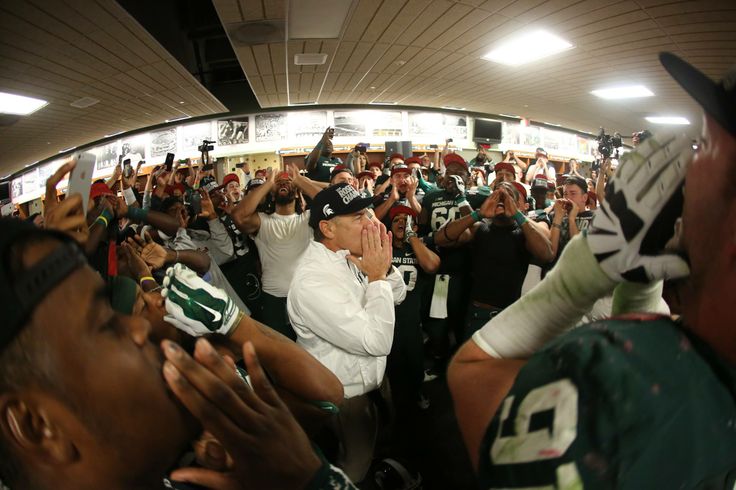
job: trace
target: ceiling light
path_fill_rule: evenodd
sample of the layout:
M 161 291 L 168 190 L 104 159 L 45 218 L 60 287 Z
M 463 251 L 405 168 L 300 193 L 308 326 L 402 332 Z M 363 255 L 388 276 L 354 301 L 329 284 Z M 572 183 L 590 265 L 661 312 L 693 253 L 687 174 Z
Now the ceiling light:
M 71 147 L 64 149 L 61 150 L 57 153 L 63 153 L 76 149 L 76 145 L 75 147 Z
M 644 118 L 649 122 L 656 124 L 679 125 L 689 125 L 690 123 L 688 119 L 684 117 L 678 116 L 651 116 Z
M 396 105 L 397 103 L 398 102 L 382 101 L 374 101 L 369 103 L 372 105 Z
M 290 103 L 291 106 L 310 105 L 315 105 L 318 103 L 315 101 L 308 101 L 304 102 L 294 102 Z
M 551 56 L 560 52 L 573 48 L 573 45 L 567 41 L 555 35 L 543 30 L 539 30 L 520 36 L 514 37 L 503 42 L 494 49 L 481 58 L 498 63 L 513 66 L 518 66 L 547 57 Z
M 167 119 L 166 118 L 165 123 L 169 123 L 187 119 L 191 118 L 192 117 L 188 115 L 184 115 L 184 116 L 176 118 L 171 119 Z
M 610 100 L 617 99 L 637 98 L 653 96 L 654 94 L 646 87 L 642 85 L 634 85 L 632 86 L 626 86 L 614 87 L 594 90 L 590 93 L 601 98 Z
M 0 92 L 0 113 L 20 115 L 28 115 L 40 109 L 48 104 L 48 101 L 44 100 L 2 92 Z
M 86 108 L 94 105 L 100 102 L 100 100 L 92 97 L 83 97 L 70 103 L 70 107 L 71 106 L 78 108 Z
M 442 106 L 441 109 L 456 110 L 461 111 L 467 109 L 464 107 L 446 106 Z
M 339 37 L 353 2 L 345 0 L 290 0 L 288 7 L 288 39 L 334 39 Z

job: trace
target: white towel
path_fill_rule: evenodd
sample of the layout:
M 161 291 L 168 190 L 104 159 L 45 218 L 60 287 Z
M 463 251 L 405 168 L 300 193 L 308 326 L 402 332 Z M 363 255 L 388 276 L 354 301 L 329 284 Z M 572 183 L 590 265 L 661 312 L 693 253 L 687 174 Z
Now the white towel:
M 447 300 L 450 275 L 436 275 L 429 316 L 432 318 L 441 319 L 447 318 Z

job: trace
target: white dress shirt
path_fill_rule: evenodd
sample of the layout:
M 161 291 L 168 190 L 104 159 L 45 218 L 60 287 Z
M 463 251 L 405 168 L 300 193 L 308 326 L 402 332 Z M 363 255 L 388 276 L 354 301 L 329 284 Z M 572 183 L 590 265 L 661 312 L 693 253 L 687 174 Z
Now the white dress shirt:
M 333 252 L 320 243 L 312 240 L 302 256 L 292 281 L 287 298 L 287 306 L 290 322 L 297 335 L 297 343 L 334 373 L 343 384 L 346 398 L 357 396 L 375 389 L 381 384 L 386 369 L 386 357 L 391 351 L 395 319 L 394 306 L 401 303 L 406 295 L 406 287 L 400 273 L 393 266 L 386 280 L 368 282 L 367 278 L 347 259 L 348 250 Z

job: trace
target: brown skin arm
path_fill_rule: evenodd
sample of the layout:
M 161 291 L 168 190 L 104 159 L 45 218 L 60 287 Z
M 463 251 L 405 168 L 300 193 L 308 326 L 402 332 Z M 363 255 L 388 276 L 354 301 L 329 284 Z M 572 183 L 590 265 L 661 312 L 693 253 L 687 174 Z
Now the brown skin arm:
M 257 349 L 262 363 L 272 378 L 274 383 L 303 401 L 326 401 L 339 406 L 344 397 L 342 384 L 336 376 L 313 357 L 295 343 L 269 327 L 254 320 L 248 316 L 244 316 L 230 337 L 234 352 L 240 352 L 245 341 L 251 341 Z
M 409 242 L 418 260 L 420 266 L 427 274 L 435 274 L 439 268 L 441 261 L 439 256 L 428 248 L 417 236 L 410 238 Z
M 447 375 L 448 384 L 453 400 L 455 415 L 475 472 L 478 467 L 480 446 L 488 426 L 513 384 L 518 373 L 526 362 L 521 360 L 500 359 L 492 358 L 486 353 L 471 339 L 460 348 L 449 365 Z
M 447 223 L 437 231 L 434 235 L 435 244 L 439 246 L 448 247 L 452 247 L 461 245 L 471 240 L 475 233 L 475 221 L 471 215 L 467 215 L 459 219 L 456 219 Z

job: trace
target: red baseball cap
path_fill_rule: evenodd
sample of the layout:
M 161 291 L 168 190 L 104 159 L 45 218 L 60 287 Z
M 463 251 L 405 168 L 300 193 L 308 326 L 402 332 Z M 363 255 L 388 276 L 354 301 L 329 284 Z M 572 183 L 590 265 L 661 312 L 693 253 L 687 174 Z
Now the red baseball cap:
M 222 184 L 223 186 L 227 186 L 230 182 L 236 182 L 240 185 L 240 180 L 237 174 L 235 173 L 229 173 L 223 178 L 223 182 Z
M 468 171 L 468 166 L 466 161 L 459 155 L 455 153 L 450 153 L 445 156 L 443 160 L 445 167 L 447 167 L 451 164 L 458 164 L 462 166 Z
M 95 199 L 98 197 L 105 195 L 110 195 L 114 196 L 116 194 L 103 182 L 99 182 L 97 183 L 93 183 L 90 188 L 90 192 L 89 199 Z
M 411 174 L 412 170 L 408 166 L 401 164 L 397 164 L 392 167 L 391 172 L 391 176 L 392 176 L 399 173 L 404 173 Z
M 412 163 L 420 164 L 421 166 L 421 159 L 418 157 L 411 157 L 403 161 L 407 165 L 408 165 Z
M 373 179 L 375 179 L 375 175 L 372 172 L 368 171 L 362 171 L 364 172 L 360 172 L 357 177 L 360 179 L 360 178 L 367 177 Z
M 390 220 L 394 219 L 396 215 L 401 214 L 406 214 L 410 215 L 415 218 L 417 217 L 416 211 L 412 208 L 407 206 L 401 205 L 396 205 L 391 207 L 389 211 Z
M 527 198 L 527 190 L 521 183 L 514 181 L 510 183 L 515 186 L 525 201 Z
M 389 160 L 397 159 L 404 160 L 404 156 L 400 154 L 396 153 L 393 153 L 389 158 Z
M 367 168 L 378 167 L 376 168 L 382 169 L 383 167 L 383 163 L 374 161 L 375 162 L 369 162 L 367 166 Z
M 500 162 L 495 165 L 494 170 L 497 173 L 502 170 L 504 170 L 509 172 L 514 176 L 514 180 L 516 177 L 516 173 L 514 167 L 510 163 L 506 162 Z

